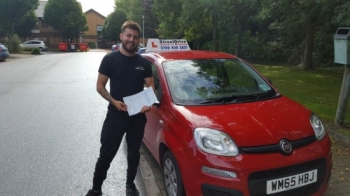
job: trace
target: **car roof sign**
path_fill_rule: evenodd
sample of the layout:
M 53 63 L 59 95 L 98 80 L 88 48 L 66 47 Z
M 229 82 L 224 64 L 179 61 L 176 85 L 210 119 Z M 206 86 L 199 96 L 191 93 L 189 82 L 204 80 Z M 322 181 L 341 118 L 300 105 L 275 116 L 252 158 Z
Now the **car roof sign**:
M 191 50 L 187 42 L 187 40 L 183 39 L 165 39 L 149 38 L 147 42 L 146 51 L 146 52 L 153 51 L 184 51 Z

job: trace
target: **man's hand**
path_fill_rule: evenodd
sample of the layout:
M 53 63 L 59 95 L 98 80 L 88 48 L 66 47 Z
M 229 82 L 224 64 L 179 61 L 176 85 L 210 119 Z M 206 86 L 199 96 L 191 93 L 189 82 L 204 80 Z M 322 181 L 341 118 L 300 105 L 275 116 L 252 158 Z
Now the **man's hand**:
M 140 112 L 141 113 L 146 113 L 150 111 L 151 110 L 151 106 L 143 106 Z
M 119 111 L 127 111 L 127 105 L 124 103 L 120 101 L 114 101 L 113 104 Z

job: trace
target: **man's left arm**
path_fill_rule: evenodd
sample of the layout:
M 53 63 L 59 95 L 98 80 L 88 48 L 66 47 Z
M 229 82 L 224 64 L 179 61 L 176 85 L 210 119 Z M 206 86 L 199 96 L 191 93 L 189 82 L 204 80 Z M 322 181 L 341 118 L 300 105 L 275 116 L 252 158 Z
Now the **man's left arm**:
M 145 84 L 147 87 L 152 87 L 153 91 L 155 92 L 154 84 L 154 80 L 153 75 L 152 77 L 144 78 Z M 141 113 L 146 113 L 150 111 L 152 106 L 143 106 L 143 107 L 140 112 Z
M 147 87 L 152 87 L 152 88 L 155 93 L 154 80 L 153 75 L 152 77 L 144 78 L 145 84 Z

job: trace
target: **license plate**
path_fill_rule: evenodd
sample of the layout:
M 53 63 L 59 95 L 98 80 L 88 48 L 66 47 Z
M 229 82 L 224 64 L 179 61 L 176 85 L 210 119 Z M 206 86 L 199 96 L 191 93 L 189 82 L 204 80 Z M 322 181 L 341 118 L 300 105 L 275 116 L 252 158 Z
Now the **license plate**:
M 271 194 L 281 192 L 288 190 L 297 188 L 303 186 L 313 183 L 317 181 L 317 169 L 303 173 L 295 175 L 277 179 L 267 181 L 267 194 Z

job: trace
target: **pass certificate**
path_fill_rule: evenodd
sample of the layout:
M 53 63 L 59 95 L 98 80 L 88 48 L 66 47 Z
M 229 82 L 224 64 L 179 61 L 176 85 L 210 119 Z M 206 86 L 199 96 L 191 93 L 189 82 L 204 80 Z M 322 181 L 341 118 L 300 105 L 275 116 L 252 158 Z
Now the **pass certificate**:
M 129 116 L 131 116 L 139 113 L 141 110 L 143 106 L 151 106 L 155 103 L 158 103 L 158 101 L 156 97 L 152 88 L 153 87 L 148 87 L 148 88 L 142 91 L 141 92 L 130 96 L 124 97 L 123 98 L 124 103 L 127 105 L 127 109 Z

